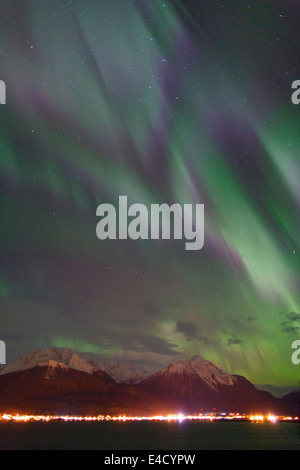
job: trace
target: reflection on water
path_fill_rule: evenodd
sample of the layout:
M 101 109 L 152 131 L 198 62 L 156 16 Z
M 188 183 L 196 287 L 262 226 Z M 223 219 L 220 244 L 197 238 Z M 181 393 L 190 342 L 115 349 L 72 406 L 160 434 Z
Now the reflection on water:
M 170 423 L 162 422 L 75 422 L 55 422 L 39 423 L 0 423 L 0 449 L 69 449 L 122 450 L 194 450 L 225 449 L 242 450 L 251 449 L 280 450 L 300 450 L 300 423 L 262 423 L 236 422 L 174 422 Z

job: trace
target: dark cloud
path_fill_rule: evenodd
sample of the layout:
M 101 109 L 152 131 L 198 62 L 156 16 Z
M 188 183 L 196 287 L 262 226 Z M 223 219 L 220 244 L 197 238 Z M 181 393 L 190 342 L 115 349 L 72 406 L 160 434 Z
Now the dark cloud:
M 300 328 L 298 327 L 289 326 L 285 326 L 281 331 L 285 333 L 289 333 L 296 334 L 300 331 Z M 283 327 L 283 324 L 282 325 Z
M 196 326 L 192 323 L 188 322 L 178 322 L 176 326 L 176 331 L 185 335 L 188 341 L 192 340 L 193 339 L 198 339 L 199 337 L 198 330 Z
M 236 329 L 240 329 L 244 328 L 250 323 L 255 321 L 256 319 L 255 317 L 251 316 L 247 316 L 239 315 L 238 317 L 230 318 L 232 317 L 227 317 L 228 324 L 233 328 Z
M 204 336 L 199 336 L 198 338 L 200 342 L 201 342 L 207 345 L 214 345 L 219 343 L 221 341 L 217 340 L 216 341 Z
M 197 340 L 207 345 L 217 344 L 220 341 L 215 341 L 207 337 L 200 334 L 196 325 L 191 322 L 178 322 L 176 326 L 176 330 L 174 331 L 184 334 L 187 340 L 189 341 L 193 340 Z
M 300 313 L 293 312 L 289 312 L 286 316 L 286 320 L 279 325 L 283 328 L 280 330 L 284 333 L 291 334 L 297 334 L 300 330 Z
M 237 338 L 229 338 L 227 341 L 227 345 L 229 346 L 239 344 L 243 344 L 243 341 Z
M 179 347 L 175 343 L 171 343 L 164 339 L 160 338 L 150 335 L 144 334 L 140 334 L 136 342 L 135 351 L 141 351 L 152 352 L 157 354 L 168 355 L 175 355 L 181 354 L 173 349 Z
M 300 321 L 300 313 L 292 312 L 288 314 L 288 316 L 289 320 L 295 322 Z
M 234 333 L 230 332 L 224 331 L 224 333 L 229 335 L 230 336 L 227 340 L 226 345 L 227 343 L 227 346 L 237 345 L 239 344 L 243 344 L 243 341 L 237 337 Z

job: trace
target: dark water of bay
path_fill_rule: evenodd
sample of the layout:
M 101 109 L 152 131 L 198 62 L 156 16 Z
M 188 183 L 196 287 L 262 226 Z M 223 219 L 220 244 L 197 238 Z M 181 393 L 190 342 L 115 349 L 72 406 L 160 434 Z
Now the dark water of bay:
M 176 450 L 185 451 L 192 450 L 300 450 L 300 423 L 264 423 L 258 424 L 247 422 L 185 422 L 181 423 L 153 422 L 56 422 L 40 423 L 0 423 L 0 450 L 90 450 L 118 451 L 131 450 Z

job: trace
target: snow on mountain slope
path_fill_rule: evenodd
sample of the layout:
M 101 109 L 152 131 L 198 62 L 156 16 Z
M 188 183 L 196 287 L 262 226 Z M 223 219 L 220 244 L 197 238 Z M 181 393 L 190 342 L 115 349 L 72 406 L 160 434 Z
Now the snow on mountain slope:
M 143 380 L 138 386 L 149 391 L 159 396 L 179 401 L 181 404 L 181 410 L 188 412 L 193 412 L 217 410 L 223 412 L 258 413 L 272 410 L 273 413 L 278 412 L 280 405 L 276 398 L 264 391 L 257 390 L 252 383 L 242 376 L 229 374 L 220 369 L 209 361 L 195 355 L 190 361 L 182 361 L 172 364 Z
M 199 356 L 194 356 L 190 361 L 181 361 L 171 364 L 166 368 L 159 371 L 143 381 L 145 384 L 162 377 L 167 379 L 173 376 L 197 377 L 202 379 L 209 386 L 214 389 L 221 385 L 231 386 L 237 383 L 237 378 L 233 375 L 228 374 L 217 367 L 212 363 L 210 361 L 206 360 Z
M 189 361 L 177 362 L 141 381 L 133 373 L 136 367 L 109 361 L 101 365 L 123 383 L 116 384 L 113 378 L 94 364 L 88 363 L 71 350 L 63 349 L 48 349 L 43 351 L 36 351 L 8 366 L 0 374 L 0 410 L 16 409 L 21 410 L 27 409 L 31 410 L 59 410 L 64 413 L 68 410 L 83 411 L 89 414 L 93 412 L 100 413 L 106 412 L 121 414 L 126 409 L 131 413 L 137 409 L 144 415 L 151 408 L 168 413 L 172 411 L 188 413 L 216 410 L 224 412 L 259 413 L 263 411 L 277 413 L 282 403 L 266 392 L 257 390 L 248 380 L 241 376 L 227 374 L 210 362 L 198 356 Z M 123 385 L 130 380 L 136 380 L 139 384 Z
M 105 373 L 112 378 L 118 383 L 136 384 L 147 377 L 147 373 L 141 368 L 129 364 L 119 363 L 113 360 L 109 360 L 100 364 L 95 360 L 85 360 L 73 351 L 70 349 L 47 348 L 49 349 L 39 350 L 35 351 L 23 357 L 11 364 L 0 370 L 0 375 L 10 374 L 8 373 L 22 371 L 30 369 L 42 364 L 50 363 L 51 367 L 55 366 L 50 361 L 60 364 L 62 364 L 72 369 L 84 372 L 91 375 L 95 374 L 99 375 L 103 374 L 103 380 Z M 108 382 L 108 376 L 104 379 Z
M 109 360 L 104 362 L 97 364 L 100 369 L 104 371 L 114 379 L 118 383 L 136 384 L 145 379 L 148 375 L 146 371 L 140 367 L 138 367 L 128 363 L 119 363 L 114 360 Z
M 62 363 L 60 363 L 50 359 L 44 362 L 38 364 L 37 367 L 47 368 L 46 369 L 46 374 L 44 378 L 47 379 L 51 379 L 59 369 L 62 370 L 69 370 L 70 368 L 64 364 Z
M 37 366 L 45 363 L 49 363 L 53 366 L 50 362 L 57 363 L 62 364 L 70 368 L 87 373 L 91 375 L 94 373 L 95 369 L 92 365 L 87 362 L 78 355 L 69 349 L 64 349 L 50 348 L 48 349 L 35 351 L 29 354 L 9 365 L 0 371 L 0 375 L 4 375 L 13 372 L 23 371 L 29 369 L 33 368 Z

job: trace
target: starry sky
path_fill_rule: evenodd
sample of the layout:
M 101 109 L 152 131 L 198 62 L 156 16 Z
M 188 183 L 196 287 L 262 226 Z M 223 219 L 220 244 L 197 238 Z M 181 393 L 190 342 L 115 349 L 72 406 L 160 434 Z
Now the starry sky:
M 68 347 L 82 353 L 139 364 L 151 372 L 177 361 L 199 354 L 229 372 L 243 375 L 256 384 L 299 385 L 299 367 L 291 363 L 291 343 L 300 338 L 300 193 L 299 126 L 300 108 L 291 103 L 291 83 L 299 78 L 300 7 L 298 0 L 272 1 L 90 0 L 2 0 L 0 6 L 0 77 L 7 86 L 7 104 L 0 107 L 0 316 L 0 338 L 6 342 L 8 363 L 31 351 L 48 347 Z M 103 203 L 118 204 L 119 195 L 127 195 L 129 203 L 205 204 L 205 245 L 201 251 L 186 251 L 182 240 L 99 240 L 96 236 L 96 208 Z

